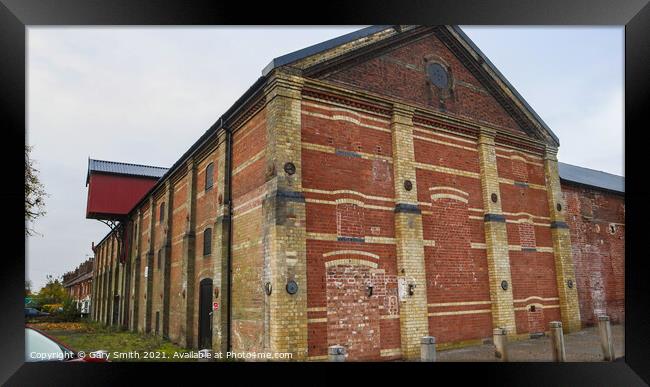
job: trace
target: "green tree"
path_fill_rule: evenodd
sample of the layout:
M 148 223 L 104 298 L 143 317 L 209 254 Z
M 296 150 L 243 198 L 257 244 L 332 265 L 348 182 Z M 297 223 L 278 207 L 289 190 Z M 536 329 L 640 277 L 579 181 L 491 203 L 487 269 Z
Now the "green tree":
M 74 321 L 78 321 L 80 318 L 80 309 L 78 303 L 68 296 L 67 295 L 63 301 L 62 305 L 63 311 L 62 309 L 61 316 L 62 320 L 71 322 Z
M 60 304 L 67 298 L 67 293 L 60 280 L 56 278 L 51 275 L 47 275 L 47 282 L 45 286 L 41 288 L 38 294 L 37 299 L 41 305 L 52 304 Z
M 29 226 L 37 219 L 45 215 L 45 198 L 47 195 L 43 185 L 40 181 L 38 174 L 39 171 L 34 167 L 35 162 L 30 158 L 30 154 L 32 147 L 25 145 L 25 220 L 27 224 L 25 228 L 26 235 L 30 236 L 37 234 L 33 227 Z

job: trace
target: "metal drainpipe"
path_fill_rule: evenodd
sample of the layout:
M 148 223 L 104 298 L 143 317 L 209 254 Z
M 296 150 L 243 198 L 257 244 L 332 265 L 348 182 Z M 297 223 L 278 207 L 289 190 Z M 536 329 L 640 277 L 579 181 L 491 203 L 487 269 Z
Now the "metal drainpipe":
M 233 229 L 232 212 L 232 135 L 230 128 L 224 127 L 226 134 L 226 170 L 227 172 L 225 176 L 227 189 L 226 189 L 224 201 L 228 207 L 228 232 L 227 255 L 227 274 L 228 278 L 227 285 L 227 350 L 231 352 L 232 307 L 231 299 L 232 287 L 232 233 Z

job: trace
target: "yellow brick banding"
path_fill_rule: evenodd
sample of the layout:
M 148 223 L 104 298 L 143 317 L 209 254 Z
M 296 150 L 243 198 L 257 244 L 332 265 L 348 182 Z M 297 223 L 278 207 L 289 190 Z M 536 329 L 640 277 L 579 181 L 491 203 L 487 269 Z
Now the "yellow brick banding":
M 358 255 L 370 257 L 378 260 L 381 258 L 376 254 L 375 254 L 363 251 L 351 250 L 338 250 L 329 252 L 323 254 L 323 257 L 327 257 L 339 255 Z
M 431 197 L 432 201 L 436 201 L 440 199 L 450 199 L 462 202 L 467 204 L 468 203 L 468 199 L 464 197 L 462 197 L 458 195 L 443 193 L 439 193 L 435 194 L 432 194 Z
M 458 315 L 475 314 L 492 313 L 492 309 L 482 309 L 478 310 L 470 310 L 456 311 L 438 312 L 434 312 L 428 313 L 428 317 L 443 316 Z
M 372 268 L 378 268 L 377 262 L 373 262 L 365 259 L 353 259 L 349 258 L 347 259 L 339 259 L 327 261 L 325 263 L 325 267 L 330 267 L 340 265 L 359 265 L 368 266 Z
M 466 301 L 454 302 L 434 303 L 430 303 L 429 302 L 428 307 L 438 307 L 457 306 L 478 305 L 485 305 L 490 304 L 493 302 L 489 300 L 485 300 L 483 301 Z
M 402 349 L 400 348 L 394 348 L 390 349 L 381 349 L 380 352 L 380 356 L 384 357 L 393 356 L 401 356 L 402 354 Z
M 302 148 L 315 151 L 332 154 L 335 154 L 337 149 L 335 147 L 324 145 L 306 142 L 302 142 Z M 354 153 L 360 155 L 362 159 L 371 160 L 382 160 L 391 163 L 393 162 L 392 157 L 376 154 L 369 153 L 360 151 L 354 151 Z

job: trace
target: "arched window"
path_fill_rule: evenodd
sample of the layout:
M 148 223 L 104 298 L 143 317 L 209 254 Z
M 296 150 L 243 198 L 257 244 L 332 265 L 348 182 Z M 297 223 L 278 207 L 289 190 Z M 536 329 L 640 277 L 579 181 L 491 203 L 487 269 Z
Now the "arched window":
M 205 184 L 205 192 L 213 187 L 213 185 L 214 165 L 215 164 L 211 163 L 206 166 Z
M 165 204 L 164 202 L 160 204 L 159 211 L 159 224 L 162 224 L 164 220 L 164 216 Z
M 211 254 L 211 249 L 212 229 L 208 228 L 204 230 L 203 235 L 203 255 L 206 256 Z

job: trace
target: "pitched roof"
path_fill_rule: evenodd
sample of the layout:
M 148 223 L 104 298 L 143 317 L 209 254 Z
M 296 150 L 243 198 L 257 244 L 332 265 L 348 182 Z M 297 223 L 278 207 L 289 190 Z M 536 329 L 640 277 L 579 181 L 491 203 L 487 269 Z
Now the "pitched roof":
M 619 193 L 624 193 L 624 177 L 595 170 L 559 162 L 558 165 L 560 178 L 565 181 L 602 189 Z
M 264 76 L 271 72 L 274 69 L 282 66 L 305 58 L 310 56 L 350 42 L 362 38 L 366 37 L 389 28 L 395 27 L 391 25 L 377 25 L 375 26 L 371 26 L 322 42 L 316 44 L 281 56 L 273 59 L 271 61 L 262 71 L 262 75 Z
M 100 172 L 107 173 L 155 178 L 159 179 L 167 172 L 168 168 L 161 167 L 127 163 L 101 160 L 89 159 L 88 166 L 88 171 L 86 184 L 88 184 L 89 178 L 91 172 Z
M 377 25 L 364 28 L 329 40 L 295 51 L 273 59 L 261 72 L 264 77 L 274 69 L 303 59 L 355 40 L 367 37 L 390 28 L 394 28 L 401 32 L 401 27 L 394 25 Z M 496 67 L 478 47 L 462 30 L 458 25 L 450 26 L 457 34 L 482 60 L 492 71 L 496 76 L 512 93 L 514 98 L 518 100 L 543 129 L 548 133 L 555 143 L 559 146 L 559 138 L 548 126 Z

